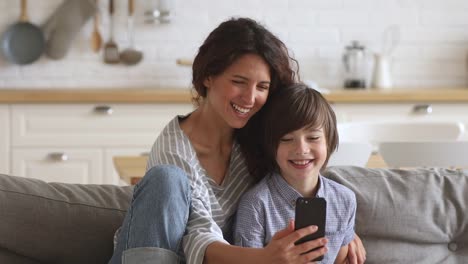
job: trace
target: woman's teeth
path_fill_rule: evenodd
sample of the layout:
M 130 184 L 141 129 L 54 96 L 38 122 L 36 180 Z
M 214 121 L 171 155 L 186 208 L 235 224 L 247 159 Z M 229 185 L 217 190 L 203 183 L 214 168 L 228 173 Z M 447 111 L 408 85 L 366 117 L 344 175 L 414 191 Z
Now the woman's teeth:
M 243 108 L 233 103 L 232 104 L 233 108 L 238 112 L 242 114 L 244 114 L 248 113 L 251 109 L 252 108 Z

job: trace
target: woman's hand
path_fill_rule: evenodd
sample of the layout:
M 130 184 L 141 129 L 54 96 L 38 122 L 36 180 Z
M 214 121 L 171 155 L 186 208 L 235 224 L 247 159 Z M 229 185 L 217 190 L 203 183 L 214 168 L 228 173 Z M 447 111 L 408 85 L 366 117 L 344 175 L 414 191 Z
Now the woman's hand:
M 348 252 L 347 259 L 349 264 L 362 264 L 365 262 L 366 258 L 366 251 L 361 240 L 357 234 L 356 233 L 354 238 L 350 243 L 348 248 Z
M 294 243 L 301 238 L 317 231 L 317 227 L 308 227 L 294 231 L 294 222 L 292 219 L 288 227 L 276 233 L 268 245 L 264 249 L 265 256 L 263 259 L 265 263 L 274 263 L 285 264 L 292 263 L 296 264 L 301 263 L 311 263 L 311 260 L 323 255 L 327 252 L 326 244 L 328 242 L 326 238 L 321 238 L 303 243 L 299 245 L 295 245 Z M 320 246 L 321 248 L 308 252 L 309 251 Z M 301 255 L 305 252 L 309 253 Z

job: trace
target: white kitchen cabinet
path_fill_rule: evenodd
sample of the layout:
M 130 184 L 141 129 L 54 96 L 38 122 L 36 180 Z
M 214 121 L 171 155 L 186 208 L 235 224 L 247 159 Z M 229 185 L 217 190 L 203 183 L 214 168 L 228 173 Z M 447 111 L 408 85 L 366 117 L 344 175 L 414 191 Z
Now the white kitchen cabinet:
M 100 184 L 105 183 L 103 175 L 102 158 L 102 151 L 99 149 L 94 149 L 46 148 L 15 148 L 12 153 L 12 174 L 19 176 L 31 178 L 37 178 L 49 182 L 81 183 L 82 184 Z
M 12 105 L 12 147 L 23 146 L 77 146 L 81 147 L 94 146 L 126 146 L 130 147 L 137 146 L 151 146 L 156 137 L 166 124 L 177 114 L 185 114 L 191 111 L 192 106 L 188 104 L 130 105 L 121 104 L 117 105 L 92 105 L 88 104 L 78 105 Z
M 157 136 L 168 122 L 178 114 L 185 114 L 193 110 L 192 104 L 114 104 L 110 105 L 78 104 L 11 104 L 11 124 L 12 173 L 19 176 L 39 178 L 48 181 L 53 181 L 83 183 L 96 183 L 121 184 L 113 167 L 112 157 L 118 155 L 137 155 L 149 151 Z M 67 155 L 69 160 L 60 161 L 60 153 Z
M 9 151 L 9 133 L 10 129 L 9 122 L 9 107 L 6 105 L 0 105 L 0 173 L 7 174 L 9 174 L 10 170 L 9 169 L 9 163 L 10 158 Z
M 423 103 L 425 104 L 417 103 L 413 104 L 409 103 L 400 103 L 362 104 L 352 103 L 346 104 L 342 103 L 340 104 L 333 104 L 333 108 L 337 116 L 338 122 L 359 122 L 364 121 L 368 122 L 377 121 L 381 122 L 388 121 L 445 121 L 455 121 L 464 123 L 466 128 L 468 129 L 468 104 L 458 103 Z M 468 133 L 465 132 L 461 140 L 468 140 Z

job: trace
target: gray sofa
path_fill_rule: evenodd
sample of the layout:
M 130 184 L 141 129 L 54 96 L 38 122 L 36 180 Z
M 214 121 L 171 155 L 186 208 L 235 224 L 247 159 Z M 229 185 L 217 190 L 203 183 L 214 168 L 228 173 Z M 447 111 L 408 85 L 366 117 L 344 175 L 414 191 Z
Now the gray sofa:
M 368 263 L 468 263 L 468 172 L 439 169 L 394 170 L 386 169 L 369 169 L 353 167 L 331 167 L 324 175 L 351 188 L 356 194 L 358 205 L 356 221 L 356 231 L 362 238 L 368 253 Z M 48 184 L 39 180 L 0 175 L 0 263 L 20 263 L 24 264 L 51 263 L 106 263 L 112 253 L 114 231 L 119 227 L 131 198 L 132 187 L 122 187 L 106 185 L 80 185 L 53 183 Z

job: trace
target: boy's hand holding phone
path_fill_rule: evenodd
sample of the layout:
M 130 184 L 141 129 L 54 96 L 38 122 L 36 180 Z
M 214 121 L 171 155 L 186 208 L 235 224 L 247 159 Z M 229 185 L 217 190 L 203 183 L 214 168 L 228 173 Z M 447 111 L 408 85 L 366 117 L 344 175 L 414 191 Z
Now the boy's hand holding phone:
M 258 263 L 281 264 L 301 264 L 312 263 L 309 261 L 325 254 L 327 250 L 325 246 L 328 241 L 326 238 L 318 239 L 312 241 L 308 241 L 298 245 L 296 243 L 299 239 L 314 233 L 316 232 L 317 228 L 313 226 L 306 227 L 299 230 L 295 230 L 294 220 L 290 220 L 289 226 L 275 234 L 269 244 L 263 249 L 266 249 L 265 254 Z

